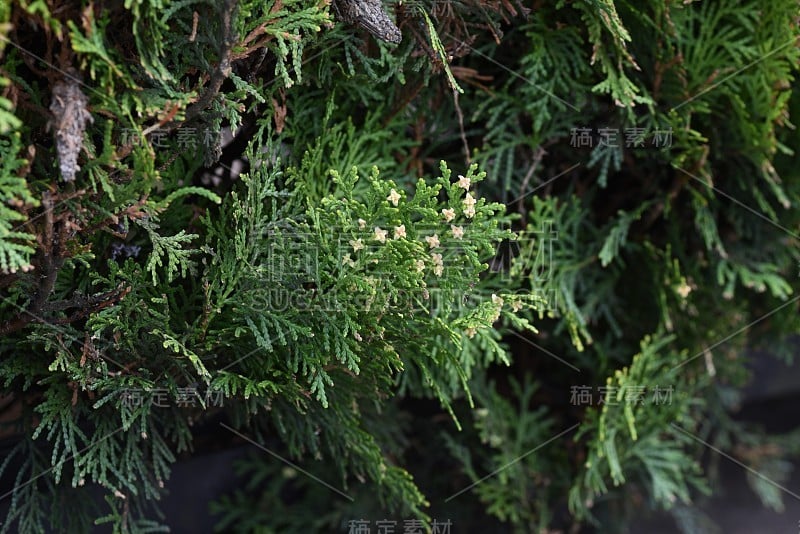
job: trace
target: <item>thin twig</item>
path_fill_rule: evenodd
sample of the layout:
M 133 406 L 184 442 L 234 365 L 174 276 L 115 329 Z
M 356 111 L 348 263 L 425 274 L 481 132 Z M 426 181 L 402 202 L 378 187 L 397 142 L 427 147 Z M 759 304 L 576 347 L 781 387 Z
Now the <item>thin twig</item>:
M 465 153 L 466 161 L 468 165 L 471 163 L 470 156 L 470 152 L 469 147 L 464 128 L 463 114 L 459 104 L 459 95 L 457 90 L 453 90 L 453 94 L 454 104 L 458 119 L 460 132 L 460 136 L 463 144 Z

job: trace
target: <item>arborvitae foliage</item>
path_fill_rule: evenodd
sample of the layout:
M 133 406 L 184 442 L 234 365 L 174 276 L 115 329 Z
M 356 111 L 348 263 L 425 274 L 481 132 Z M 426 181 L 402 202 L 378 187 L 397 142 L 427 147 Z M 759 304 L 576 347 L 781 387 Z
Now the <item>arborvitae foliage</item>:
M 92 524 L 111 524 L 116 532 L 163 531 L 168 521 L 157 508 L 174 462 L 213 427 L 222 446 L 249 441 L 269 450 L 237 463 L 242 489 L 208 505 L 218 516 L 218 531 L 331 532 L 390 517 L 436 531 L 448 519 L 458 532 L 500 528 L 526 532 L 600 525 L 604 531 L 621 527 L 636 510 L 670 509 L 684 532 L 712 528 L 694 506 L 715 489 L 713 450 L 720 450 L 760 474 L 746 478 L 764 504 L 780 510 L 788 457 L 798 452 L 800 434 L 769 435 L 732 417 L 750 373 L 743 350 L 797 331 L 800 201 L 797 130 L 798 1 L 646 2 L 598 0 L 520 3 L 482 0 L 342 3 L 302 0 L 146 1 L 116 2 L 11 1 L 0 5 L 0 378 L 7 411 L 0 473 L 13 482 L 2 532 L 88 531 Z M 105 492 L 104 503 L 89 498 L 91 487 Z M 771 344 L 789 362 L 791 352 Z

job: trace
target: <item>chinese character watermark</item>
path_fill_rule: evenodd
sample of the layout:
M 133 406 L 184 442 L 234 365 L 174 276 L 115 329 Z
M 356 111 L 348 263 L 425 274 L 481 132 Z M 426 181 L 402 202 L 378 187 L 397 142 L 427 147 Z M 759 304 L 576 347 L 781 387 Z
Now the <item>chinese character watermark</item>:
M 573 385 L 570 389 L 570 404 L 574 406 L 609 405 L 618 405 L 622 404 L 633 405 L 651 404 L 656 405 L 667 405 L 672 403 L 673 386 L 664 387 L 659 385 L 653 386 L 648 390 L 647 386 L 629 385 L 622 387 L 609 385 L 593 387 L 585 385 Z
M 218 407 L 223 407 L 223 391 L 209 389 L 203 394 L 196 388 L 192 387 L 176 388 L 172 396 L 170 396 L 170 390 L 166 388 L 127 388 L 120 390 L 122 405 L 126 407 L 135 408 L 147 404 L 161 408 L 171 407 L 172 403 L 178 407 L 194 407 L 200 405 Z
M 354 519 L 347 522 L 348 534 L 423 534 L 426 532 L 424 522 L 418 519 L 408 519 L 401 521 L 385 519 L 379 520 L 372 522 L 365 519 Z M 451 520 L 443 520 L 433 519 L 431 523 L 431 534 L 452 534 L 451 528 L 453 524 Z
M 577 148 L 590 148 L 599 147 L 620 148 L 623 142 L 625 148 L 644 148 L 648 146 L 659 148 L 672 147 L 672 128 L 652 130 L 648 132 L 645 128 L 635 127 L 619 129 L 619 128 L 604 127 L 593 130 L 587 127 L 577 127 L 570 130 L 570 146 Z M 623 137 L 619 138 L 622 132 Z M 649 137 L 649 143 L 646 142 Z

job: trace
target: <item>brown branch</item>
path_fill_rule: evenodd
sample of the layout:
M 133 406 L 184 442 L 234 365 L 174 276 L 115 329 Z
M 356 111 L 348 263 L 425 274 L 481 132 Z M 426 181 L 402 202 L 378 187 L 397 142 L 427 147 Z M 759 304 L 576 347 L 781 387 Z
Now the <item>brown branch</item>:
M 82 194 L 83 190 L 61 196 L 46 190 L 42 196 L 43 212 L 35 218 L 43 217 L 44 221 L 38 231 L 32 231 L 37 237 L 38 246 L 35 263 L 36 269 L 35 279 L 36 285 L 27 308 L 18 307 L 20 312 L 15 318 L 0 325 L 0 336 L 20 330 L 33 322 L 52 324 L 66 324 L 82 319 L 93 313 L 116 304 L 130 292 L 132 288 L 121 285 L 110 291 L 93 296 L 75 295 L 70 299 L 54 302 L 47 302 L 55 287 L 59 271 L 69 254 L 67 245 L 82 228 L 69 210 L 55 215 L 54 209 L 66 200 Z M 58 318 L 47 318 L 47 314 L 77 307 L 77 311 L 66 317 Z M 27 221 L 26 226 L 30 226 L 31 221 Z
M 211 78 L 210 83 L 205 92 L 196 103 L 187 108 L 185 117 L 187 121 L 195 117 L 208 107 L 219 92 L 224 81 L 231 74 L 231 52 L 234 44 L 233 25 L 233 15 L 237 4 L 237 0 L 225 0 L 222 16 L 222 25 L 224 29 L 224 33 L 222 41 L 222 49 L 220 53 L 220 61 Z
M 71 308 L 80 308 L 70 316 L 62 318 L 48 320 L 48 324 L 68 324 L 85 318 L 89 315 L 97 312 L 117 304 L 131 291 L 131 287 L 121 284 L 117 288 L 100 294 L 90 296 L 80 295 L 75 295 L 68 300 L 49 303 L 46 307 L 47 311 L 61 310 Z
M 55 285 L 58 269 L 64 261 L 60 256 L 61 244 L 54 237 L 54 229 L 55 219 L 53 213 L 54 203 L 53 196 L 50 191 L 44 191 L 42 198 L 42 205 L 44 209 L 44 231 L 36 236 L 39 246 L 37 254 L 38 262 L 38 286 L 35 290 L 28 308 L 23 310 L 16 318 L 0 325 L 0 335 L 4 335 L 21 329 L 34 320 L 38 318 L 44 306 Z
M 60 311 L 71 308 L 80 308 L 82 309 L 95 308 L 101 309 L 109 306 L 109 301 L 119 300 L 123 296 L 130 292 L 130 287 L 120 286 L 112 290 L 95 295 L 85 295 L 81 293 L 76 293 L 69 299 L 51 302 L 48 302 L 43 308 L 43 312 L 49 312 Z M 60 319 L 56 321 L 65 322 Z
M 134 220 L 143 218 L 146 214 L 141 210 L 145 206 L 147 199 L 146 195 L 138 201 L 117 214 L 114 214 L 90 226 L 84 228 L 83 232 L 93 233 L 93 232 L 102 227 L 106 227 L 111 224 L 117 224 L 120 218 L 127 216 L 129 219 Z M 117 237 L 124 238 L 124 236 L 115 232 L 110 232 Z

